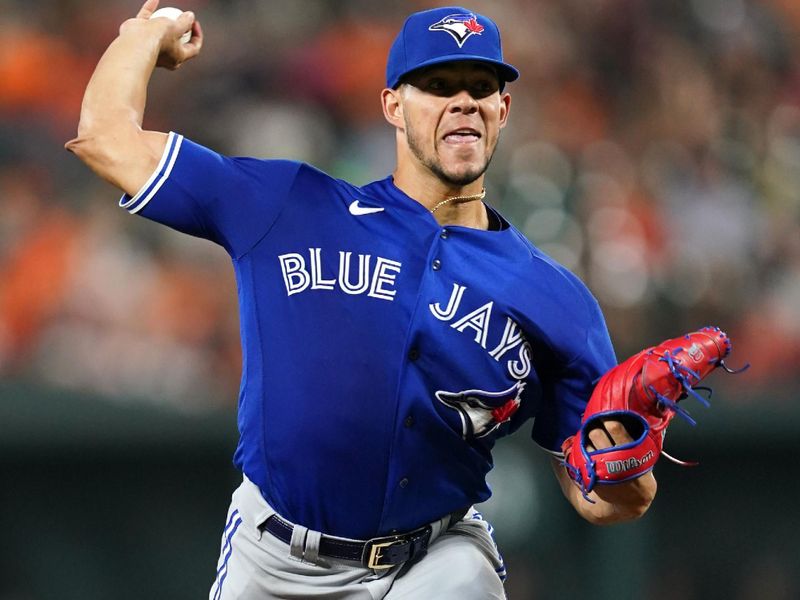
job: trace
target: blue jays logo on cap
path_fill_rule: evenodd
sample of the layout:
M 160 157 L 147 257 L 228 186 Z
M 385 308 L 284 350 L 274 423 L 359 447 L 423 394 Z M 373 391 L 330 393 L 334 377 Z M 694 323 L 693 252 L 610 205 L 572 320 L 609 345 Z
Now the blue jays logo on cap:
M 519 75 L 517 69 L 504 61 L 499 30 L 496 24 L 489 18 L 462 7 L 450 6 L 414 13 L 408 17 L 393 43 L 388 56 L 386 74 L 387 88 L 398 88 L 403 77 L 415 70 L 453 61 L 478 61 L 491 65 L 498 74 L 501 90 L 505 83 L 516 80 Z
M 449 15 L 443 18 L 429 27 L 429 31 L 443 31 L 449 33 L 455 40 L 459 47 L 463 47 L 465 41 L 472 35 L 480 35 L 484 30 L 484 26 L 479 24 L 476 15 L 471 14 L 455 14 Z

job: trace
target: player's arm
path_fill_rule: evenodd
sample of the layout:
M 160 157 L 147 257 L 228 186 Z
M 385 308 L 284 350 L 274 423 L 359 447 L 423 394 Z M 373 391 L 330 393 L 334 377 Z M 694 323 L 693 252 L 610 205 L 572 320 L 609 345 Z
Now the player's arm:
M 156 168 L 164 150 L 167 138 L 166 133 L 142 130 L 148 82 L 155 67 L 160 66 L 173 70 L 199 53 L 202 45 L 202 32 L 192 13 L 184 13 L 175 21 L 164 18 L 149 19 L 158 6 L 158 0 L 147 0 L 135 18 L 127 20 L 120 28 L 120 34 L 111 44 L 100 60 L 86 89 L 82 105 L 77 137 L 65 144 L 66 149 L 74 153 L 99 176 L 131 195 L 135 194 L 146 182 Z M 180 37 L 190 29 L 192 33 L 190 42 L 180 43 Z
M 565 497 L 582 517 L 593 524 L 603 525 L 633 520 L 642 516 L 650 506 L 656 494 L 657 484 L 652 472 L 648 472 L 635 479 L 614 485 L 597 486 L 585 496 L 569 475 L 562 461 L 553 458 L 552 466 Z M 590 440 L 586 447 L 592 451 L 631 443 L 632 439 L 620 421 L 604 420 L 602 426 L 594 429 L 587 434 Z

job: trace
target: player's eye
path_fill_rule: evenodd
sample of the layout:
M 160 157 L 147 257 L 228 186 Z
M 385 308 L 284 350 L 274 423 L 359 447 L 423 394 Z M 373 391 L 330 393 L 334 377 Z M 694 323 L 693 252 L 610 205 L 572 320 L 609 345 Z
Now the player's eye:
M 488 80 L 480 80 L 473 83 L 470 88 L 471 95 L 476 98 L 483 98 L 489 96 L 499 89 L 499 87 L 496 82 Z
M 449 86 L 445 80 L 441 78 L 431 78 L 427 83 L 425 87 L 428 91 L 435 92 L 443 92 L 447 90 Z

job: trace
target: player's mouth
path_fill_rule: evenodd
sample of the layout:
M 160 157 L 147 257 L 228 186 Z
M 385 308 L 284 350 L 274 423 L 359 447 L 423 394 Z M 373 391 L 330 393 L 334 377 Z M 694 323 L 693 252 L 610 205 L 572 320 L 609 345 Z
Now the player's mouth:
M 447 132 L 443 137 L 443 141 L 448 144 L 452 144 L 456 145 L 474 143 L 480 140 L 481 134 L 473 128 L 463 127 Z

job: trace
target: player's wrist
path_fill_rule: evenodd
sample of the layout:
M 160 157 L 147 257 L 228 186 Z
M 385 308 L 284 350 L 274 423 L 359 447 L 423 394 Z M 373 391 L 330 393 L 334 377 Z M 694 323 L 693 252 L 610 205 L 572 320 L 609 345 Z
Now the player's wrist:
M 161 20 L 152 21 L 139 19 L 130 19 L 122 25 L 116 42 L 124 46 L 128 55 L 148 56 L 154 63 L 160 54 L 171 47 L 171 39 L 169 25 Z

